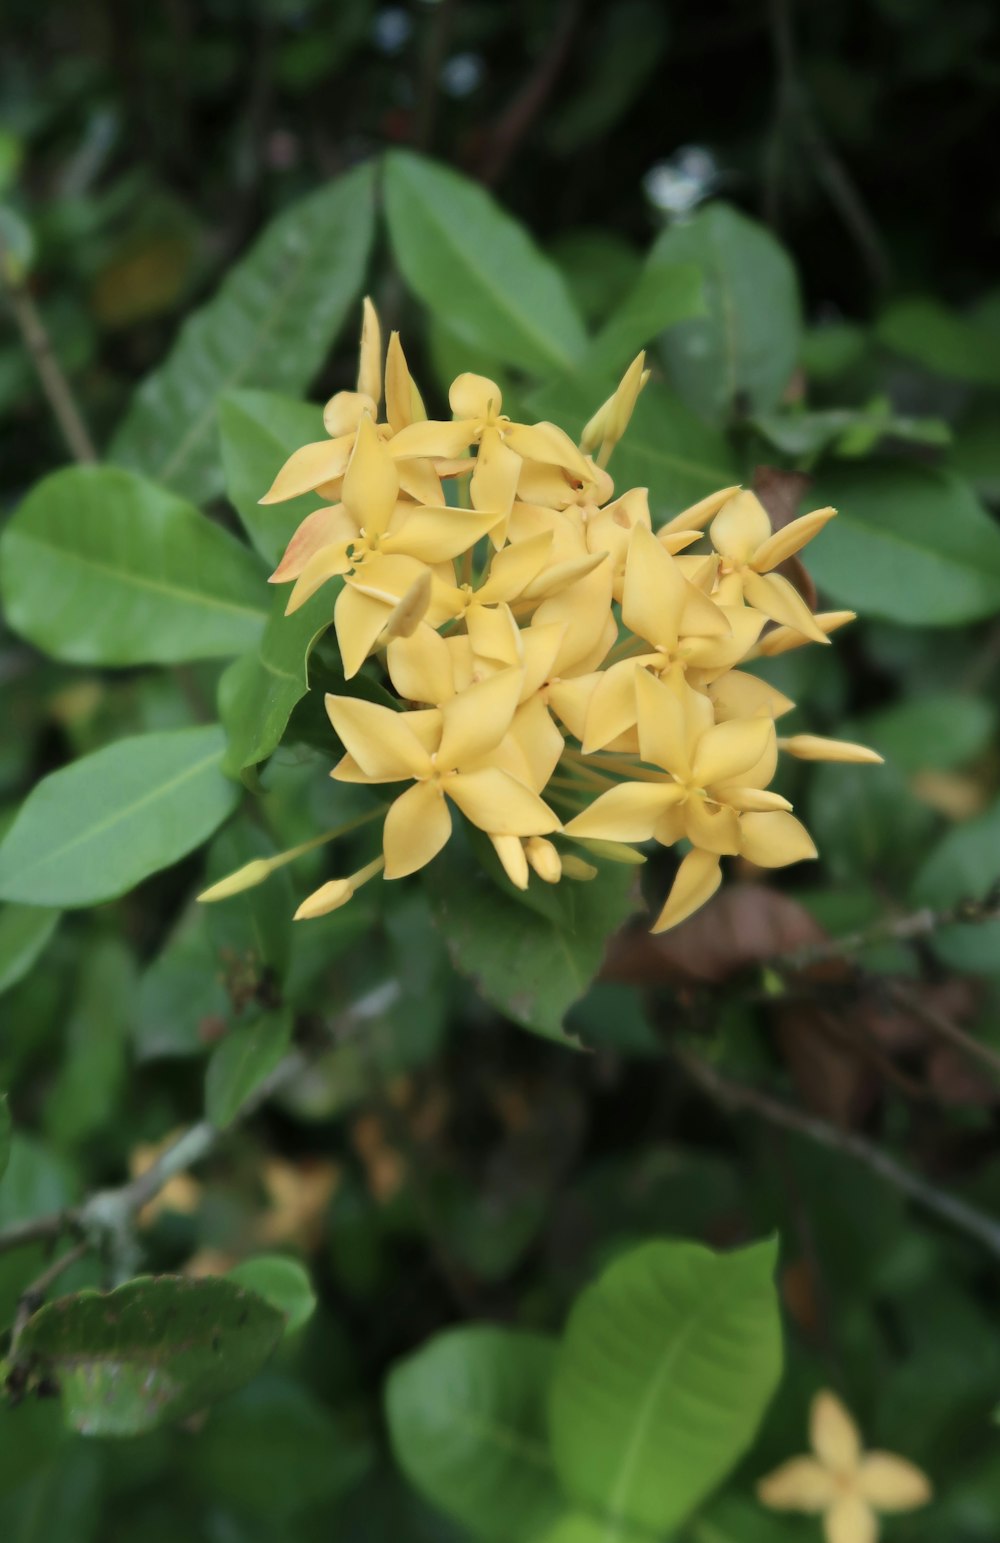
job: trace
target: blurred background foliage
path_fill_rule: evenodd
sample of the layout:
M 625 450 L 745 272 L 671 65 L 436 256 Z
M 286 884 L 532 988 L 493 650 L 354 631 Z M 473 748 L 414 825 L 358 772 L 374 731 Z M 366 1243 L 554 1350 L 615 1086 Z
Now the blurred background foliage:
M 362 900 L 292 940 L 288 881 L 196 916 L 187 903 L 198 883 L 336 822 L 319 757 L 286 750 L 267 765 L 263 819 L 243 813 L 210 848 L 95 912 L 0 914 L 0 1084 L 10 1088 L 18 1133 L 0 1197 L 0 1224 L 63 1204 L 143 1163 L 146 1148 L 201 1112 L 202 1060 L 231 1024 L 271 1010 L 269 982 L 301 1012 L 336 1018 L 338 1046 L 242 1132 L 194 1187 L 164 1195 L 144 1234 L 153 1268 L 221 1269 L 261 1246 L 304 1254 L 314 1268 L 319 1309 L 266 1375 L 215 1413 L 203 1434 L 164 1432 L 125 1444 L 56 1442 L 50 1408 L 0 1412 L 0 1534 L 59 1543 L 446 1540 L 467 1535 L 418 1498 L 390 1458 L 380 1403 L 387 1369 L 445 1324 L 483 1317 L 556 1331 L 579 1288 L 620 1248 L 648 1236 L 691 1236 L 724 1247 L 778 1229 L 788 1342 L 786 1378 L 750 1461 L 688 1535 L 697 1543 L 814 1538 L 814 1523 L 775 1521 L 750 1500 L 752 1478 L 802 1447 L 807 1396 L 821 1382 L 840 1388 L 875 1442 L 923 1463 L 941 1497 L 933 1509 L 895 1523 L 890 1537 L 992 1543 L 1000 1525 L 1000 1461 L 989 1415 L 1000 1394 L 995 1259 L 838 1153 L 748 1117 L 720 1114 L 661 1052 L 678 1029 L 694 1030 L 731 1077 L 770 1082 L 809 1113 L 893 1150 L 912 1167 L 990 1213 L 1000 1204 L 996 1075 L 933 1028 L 942 1020 L 1000 1053 L 1000 922 L 864 951 L 863 971 L 775 1005 L 763 958 L 879 917 L 982 897 L 1000 874 L 1000 542 L 992 509 L 1000 497 L 1000 197 L 989 153 L 1000 125 L 1000 13 L 986 0 L 849 0 L 698 5 L 647 0 L 418 0 L 394 6 L 359 0 L 167 0 L 163 5 L 7 0 L 0 71 L 0 231 L 9 281 L 30 293 L 98 446 L 108 445 L 140 382 L 272 217 L 384 147 L 418 148 L 483 183 L 537 237 L 595 331 L 620 310 L 650 266 L 695 266 L 709 310 L 664 332 L 654 351 L 658 376 L 612 469 L 621 485 L 649 483 L 661 514 L 762 463 L 816 480 L 805 507 L 835 501 L 844 512 L 809 561 L 823 600 L 864 612 L 834 649 L 788 653 L 762 668 L 803 706 L 798 727 L 865 738 L 887 756 L 886 768 L 796 768 L 792 793 L 816 835 L 824 865 L 784 893 L 755 887 L 673 949 L 626 938 L 569 1023 L 595 1053 L 583 1056 L 520 1031 L 453 974 L 423 890 L 403 893 L 376 919 Z M 166 671 L 66 669 L 5 631 L 0 654 L 0 815 L 6 821 L 35 776 L 125 734 L 178 727 L 211 713 L 220 667 L 202 663 Z M 387 321 L 405 326 L 408 355 L 433 396 L 459 367 L 495 368 L 510 392 L 578 426 L 604 372 L 547 384 L 462 336 L 420 275 L 420 252 L 380 233 L 371 283 Z M 67 455 L 11 316 L 0 329 L 0 497 L 8 510 Z M 354 376 L 353 322 L 311 382 L 316 401 Z M 43 1260 L 0 1256 L 3 1322 Z M 250 384 L 294 393 L 295 369 Z M 734 296 L 742 347 L 724 330 Z

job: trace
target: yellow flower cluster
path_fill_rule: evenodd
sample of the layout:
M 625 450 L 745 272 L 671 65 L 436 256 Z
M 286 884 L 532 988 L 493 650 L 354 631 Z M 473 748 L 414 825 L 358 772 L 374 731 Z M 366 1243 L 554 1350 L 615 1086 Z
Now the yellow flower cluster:
M 356 874 L 327 883 L 302 903 L 298 917 L 315 917 L 338 907 L 379 870 L 396 880 L 423 868 L 444 847 L 452 830 L 451 804 L 489 837 L 512 884 L 524 889 L 532 869 L 545 883 L 594 875 L 573 844 L 623 860 L 642 861 L 632 843 L 691 843 L 653 930 L 669 928 L 695 911 L 718 887 L 723 855 L 778 867 L 816 854 L 785 798 L 770 790 L 779 750 L 810 759 L 879 760 L 871 750 L 811 736 L 776 737 L 775 720 L 794 704 L 740 664 L 816 640 L 852 618 L 848 611 L 814 615 L 778 567 L 822 529 L 835 511 L 820 509 L 773 533 L 766 511 L 752 492 L 724 488 L 654 531 L 644 488 L 616 494 L 606 467 L 648 376 L 641 354 L 587 426 L 579 447 L 553 423 L 519 424 L 503 415 L 500 387 L 476 373 L 459 375 L 450 388 L 451 421 L 429 420 L 394 332 L 383 362 L 378 315 L 366 300 L 357 391 L 335 394 L 323 414 L 329 438 L 293 453 L 262 503 L 313 493 L 325 501 L 296 530 L 271 582 L 292 584 L 288 613 L 337 577 L 334 624 L 347 680 L 377 654 L 402 712 L 352 695 L 329 695 L 326 709 L 346 752 L 331 775 L 347 783 L 408 784 L 387 809 L 381 857 Z M 711 550 L 692 552 L 707 530 Z

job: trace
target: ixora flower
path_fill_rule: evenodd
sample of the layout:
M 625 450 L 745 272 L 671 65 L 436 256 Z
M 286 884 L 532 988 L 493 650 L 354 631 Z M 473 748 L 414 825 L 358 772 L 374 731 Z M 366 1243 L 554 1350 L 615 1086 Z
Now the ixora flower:
M 762 1504 L 773 1509 L 799 1511 L 822 1516 L 826 1543 L 875 1543 L 879 1533 L 878 1513 L 908 1512 L 927 1504 L 933 1496 L 930 1481 L 916 1466 L 901 1457 L 882 1451 L 863 1452 L 858 1428 L 840 1401 L 831 1392 L 821 1391 L 813 1400 L 810 1417 L 810 1440 L 814 1455 L 795 1457 L 758 1482 L 757 1492 Z
M 723 857 L 774 868 L 816 856 L 811 837 L 771 785 L 781 754 L 802 760 L 879 761 L 868 748 L 807 732 L 778 736 L 774 723 L 796 705 L 753 671 L 753 661 L 813 642 L 824 643 L 852 612 L 812 613 L 800 592 L 777 569 L 823 529 L 835 511 L 821 508 L 776 530 L 754 493 L 728 486 L 659 522 L 645 488 L 616 488 L 608 467 L 650 373 L 641 353 L 585 427 L 578 445 L 554 423 L 519 423 L 506 414 L 497 382 L 464 372 L 450 386 L 451 419 L 430 419 L 394 332 L 384 353 L 378 316 L 366 300 L 356 390 L 337 392 L 323 413 L 328 439 L 295 450 L 261 501 L 269 504 L 313 492 L 318 506 L 293 530 L 271 582 L 290 585 L 289 613 L 327 587 L 347 689 L 326 699 L 330 720 L 346 752 L 332 772 L 335 779 L 391 789 L 391 799 L 368 817 L 383 819 L 382 852 L 347 877 L 331 878 L 300 904 L 298 918 L 318 917 L 341 905 L 378 874 L 397 880 L 425 867 L 450 839 L 454 810 L 487 835 L 508 878 L 516 886 L 592 879 L 598 870 L 578 853 L 641 864 L 648 841 L 684 853 L 654 930 L 676 925 L 706 901 L 720 884 Z M 203 897 L 215 901 L 262 880 L 276 867 L 355 826 L 349 826 L 226 877 Z

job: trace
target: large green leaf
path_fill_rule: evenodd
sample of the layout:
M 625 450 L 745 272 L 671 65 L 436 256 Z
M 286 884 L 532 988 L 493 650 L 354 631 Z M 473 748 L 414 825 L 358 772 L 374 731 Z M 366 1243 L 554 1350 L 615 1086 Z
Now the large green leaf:
M 647 487 L 655 524 L 668 519 L 708 494 L 739 481 L 739 466 L 724 435 L 698 418 L 682 400 L 659 382 L 650 382 L 642 392 L 624 437 L 613 453 L 609 468 L 619 492 L 632 487 Z M 532 394 L 530 401 L 532 411 L 553 419 L 577 439 L 583 426 L 613 386 L 612 379 L 564 378 Z
M 1000 386 L 1000 359 L 998 355 L 996 331 L 984 326 L 973 316 L 962 316 L 930 297 L 916 297 L 893 303 L 880 317 L 875 329 L 878 340 L 894 352 L 936 373 L 978 385 Z
M 878 751 L 898 769 L 906 773 L 914 773 L 927 769 L 949 770 L 963 765 L 986 750 L 996 730 L 998 718 L 998 707 L 981 697 L 942 693 L 906 700 L 867 716 L 862 720 L 859 737 Z
M 483 996 L 510 1019 L 526 1028 L 555 1040 L 568 1040 L 562 1023 L 569 1007 L 582 996 L 599 969 L 609 936 L 636 907 L 632 892 L 633 868 L 610 866 L 590 882 L 567 882 L 538 896 L 538 908 L 524 904 L 510 885 L 502 888 L 479 869 L 446 862 L 437 864 L 430 877 L 439 925 L 456 970 L 470 978 Z
M 550 1410 L 553 1459 L 564 1490 L 577 1503 L 605 1517 L 609 1529 L 638 1525 L 660 1536 L 675 1526 L 713 1489 L 748 1446 L 777 1383 L 781 1365 L 780 1319 L 773 1277 L 775 1245 L 768 1242 L 728 1254 L 716 1254 L 696 1244 L 658 1242 L 642 1245 L 618 1259 L 576 1302 L 557 1358 Z
M 166 1276 L 134 1279 L 109 1294 L 88 1292 L 54 1301 L 33 1315 L 25 1326 L 19 1349 L 58 1385 L 65 1418 L 72 1429 L 87 1436 L 136 1435 L 193 1413 L 247 1382 L 259 1370 L 283 1335 L 283 1316 L 255 1294 L 223 1278 L 192 1279 Z
M 0 908 L 0 992 L 8 990 L 26 975 L 50 939 L 59 920 L 60 912 L 50 907 L 10 905 Z
M 262 567 L 247 548 L 189 504 L 135 473 L 112 467 L 68 467 L 45 477 L 22 503 L 0 541 L 0 589 L 10 625 L 46 653 L 69 662 L 120 665 L 173 662 L 238 654 L 259 639 L 266 618 L 267 604 Z
M 840 512 L 808 550 L 809 570 L 828 598 L 866 614 L 916 626 L 951 626 L 992 614 L 1000 607 L 1000 531 L 965 483 L 953 473 L 917 465 L 879 464 L 861 467 L 830 469 L 819 477 L 809 499 L 816 505 L 832 504 Z
M 288 592 L 284 587 L 273 596 L 271 614 L 259 647 L 235 661 L 227 670 L 220 685 L 219 701 L 220 713 L 229 740 L 224 765 L 233 776 L 267 758 L 276 749 L 286 729 L 292 711 L 308 690 L 308 659 L 315 642 L 332 623 L 332 594 L 327 587 L 291 616 L 284 615 Z
M 229 392 L 218 400 L 218 418 L 227 496 L 236 509 L 257 550 L 271 566 L 276 565 L 297 525 L 321 502 L 316 494 L 306 494 L 283 503 L 263 506 L 258 502 L 269 489 L 277 472 L 295 449 L 326 437 L 319 407 L 270 392 L 242 390 Z
M 363 284 L 373 232 L 373 167 L 365 164 L 288 208 L 269 225 L 245 257 L 229 271 L 216 296 L 187 320 L 168 359 L 144 381 L 110 449 L 113 459 L 146 472 L 199 503 L 222 490 L 215 428 L 218 396 L 236 387 L 257 387 L 293 393 L 303 391 L 321 366 L 347 312 Z
M 664 354 L 675 386 L 688 403 L 706 418 L 717 420 L 737 411 L 767 411 L 779 401 L 797 362 L 801 339 L 800 304 L 795 270 L 783 248 L 765 228 L 722 202 L 708 206 L 687 222 L 670 227 L 652 247 L 651 263 L 697 264 L 703 276 L 706 315 L 677 325 L 664 338 Z
M 203 842 L 231 812 L 240 797 L 238 788 L 220 772 L 224 741 L 219 725 L 208 726 L 134 736 L 111 744 L 46 777 L 31 792 L 0 848 L 0 898 L 38 905 L 85 906 L 118 896 L 154 872 L 171 865 Z
M 912 898 L 915 904 L 945 910 L 962 902 L 983 900 L 1000 880 L 1000 804 L 999 800 L 983 815 L 958 825 L 948 832 L 926 858 L 914 881 Z M 935 952 L 954 969 L 1000 975 L 1000 919 L 982 923 L 958 924 L 937 930 L 930 939 Z
M 233 1121 L 246 1101 L 282 1060 L 290 1042 L 292 1022 L 290 1012 L 263 1013 L 252 1022 L 232 1028 L 213 1053 L 206 1072 L 205 1104 L 207 1117 L 216 1127 L 223 1128 Z
M 109 935 L 90 944 L 83 956 L 73 992 L 73 1005 L 68 1017 L 62 1054 L 45 1103 L 45 1128 L 53 1147 L 71 1149 L 97 1132 L 112 1128 L 124 1087 L 128 1036 L 134 1014 L 136 976 L 133 958 L 122 939 Z
M 554 1343 L 536 1334 L 479 1325 L 445 1331 L 392 1369 L 386 1390 L 387 1413 L 394 1454 L 411 1481 L 426 1497 L 480 1538 L 506 1543 L 529 1542 L 561 1509 L 546 1437 L 546 1407 L 554 1355 Z
M 446 319 L 455 334 L 506 363 L 540 374 L 567 369 L 582 352 L 586 342 L 585 331 L 560 273 L 535 245 L 526 230 L 500 208 L 485 190 L 449 169 L 408 151 L 390 151 L 385 162 L 386 209 L 393 250 L 407 284 L 434 314 Z
M 607 369 L 618 371 L 628 364 L 637 351 L 654 343 L 661 332 L 683 321 L 702 315 L 705 310 L 701 269 L 697 265 L 665 263 L 653 260 L 647 263 L 633 287 L 601 328 L 589 347 L 582 368 L 589 371 Z

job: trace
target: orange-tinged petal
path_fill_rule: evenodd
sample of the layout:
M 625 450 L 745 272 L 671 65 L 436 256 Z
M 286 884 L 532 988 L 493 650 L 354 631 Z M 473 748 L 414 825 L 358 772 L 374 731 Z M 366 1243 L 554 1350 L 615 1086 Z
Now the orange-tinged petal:
M 472 823 L 490 834 L 526 836 L 548 834 L 560 828 L 559 820 L 538 795 L 498 767 L 486 767 L 477 770 L 448 777 L 444 783 L 448 795 Z
M 290 456 L 276 476 L 270 490 L 258 501 L 264 505 L 283 501 L 317 489 L 323 484 L 341 478 L 346 470 L 354 444 L 354 433 L 342 438 L 312 443 L 301 447 Z
M 809 1420 L 810 1440 L 813 1450 L 820 1461 L 832 1471 L 841 1474 L 853 1473 L 857 1469 L 861 1455 L 861 1440 L 857 1426 L 841 1400 L 829 1390 L 820 1390 L 811 1401 Z
M 321 548 L 305 564 L 290 593 L 285 610 L 285 615 L 292 615 L 332 578 L 345 574 L 351 568 L 351 561 L 347 554 L 347 544 L 342 543 Z
M 346 553 L 347 547 L 358 538 L 358 525 L 340 504 L 317 509 L 303 520 L 293 535 L 278 566 L 270 576 L 269 582 L 282 583 L 299 577 L 310 560 L 323 548 L 336 547 Z
M 508 878 L 519 890 L 527 890 L 529 882 L 529 869 L 524 845 L 521 839 L 515 836 L 500 836 L 492 835 L 490 839 Z
M 393 802 L 387 814 L 383 831 L 383 848 L 385 859 L 385 877 L 390 880 L 404 877 L 422 868 L 436 856 L 448 841 L 452 827 L 451 817 L 440 783 L 435 779 L 416 783 Z
M 651 839 L 657 823 L 665 811 L 684 798 L 684 790 L 677 784 L 665 780 L 661 782 L 623 782 L 603 793 L 588 807 L 566 824 L 566 833 L 572 836 L 629 843 Z
M 774 734 L 773 723 L 764 717 L 746 720 L 729 720 L 710 729 L 700 737 L 693 757 L 692 780 L 697 786 L 704 787 L 736 781 L 761 758 Z
M 813 840 L 804 826 L 789 812 L 749 812 L 740 817 L 741 839 L 741 853 L 746 859 L 760 867 L 774 868 L 817 857 L 817 852 Z
M 825 1512 L 823 1524 L 826 1543 L 877 1543 L 879 1530 L 877 1518 L 867 1503 L 857 1494 L 849 1493 L 836 1500 L 833 1506 Z
M 760 574 L 747 570 L 743 576 L 743 590 L 747 602 L 772 620 L 795 628 L 816 642 L 828 643 L 828 636 L 817 623 L 802 597 L 789 581 L 776 573 Z
M 660 527 L 656 536 L 661 537 L 676 530 L 696 529 L 702 530 L 724 505 L 741 491 L 738 484 L 712 493 L 684 510 Z
M 658 934 L 680 923 L 706 903 L 721 883 L 721 867 L 718 855 L 693 849 L 682 859 L 669 895 L 651 931 Z
M 887 1513 L 905 1512 L 921 1507 L 930 1501 L 933 1493 L 930 1479 L 915 1465 L 894 1454 L 872 1450 L 862 1458 L 858 1479 L 859 1492 L 875 1510 Z
M 388 442 L 388 449 L 394 460 L 406 458 L 440 458 L 452 460 L 462 457 L 478 433 L 478 424 L 469 420 L 449 421 L 426 420 L 412 423 L 398 430 Z
M 358 428 L 354 450 L 344 476 L 342 501 L 367 534 L 380 534 L 386 530 L 394 512 L 399 491 L 399 478 L 385 442 L 380 439 L 371 417 L 365 413 Z
M 449 771 L 480 760 L 496 747 L 509 728 L 519 701 L 522 677 L 518 669 L 506 669 L 472 686 L 466 691 L 446 702 L 442 708 L 442 734 L 437 761 L 440 770 Z
M 780 626 L 764 635 L 758 645 L 757 652 L 764 657 L 774 657 L 788 651 L 802 646 L 809 641 L 798 629 L 784 626 Z M 813 621 L 825 635 L 856 619 L 856 612 L 843 610 L 813 614 Z
M 502 408 L 502 395 L 499 385 L 489 378 L 472 372 L 466 372 L 457 376 L 449 389 L 449 404 L 456 419 L 484 420 L 498 416 Z
M 691 589 L 675 560 L 642 524 L 632 530 L 626 564 L 622 604 L 622 619 L 631 631 L 655 646 L 671 649 L 676 645 L 682 615 Z
M 338 595 L 334 610 L 334 623 L 346 680 L 357 674 L 368 655 L 374 647 L 391 613 L 391 607 L 349 586 L 345 586 Z
M 831 506 L 807 514 L 791 522 L 764 541 L 754 554 L 752 565 L 756 571 L 763 573 L 777 566 L 798 551 L 816 536 L 837 512 Z
M 885 760 L 878 752 L 860 744 L 807 734 L 782 737 L 779 743 L 780 748 L 798 759 L 817 761 L 881 764 Z
M 380 401 L 382 393 L 381 359 L 382 355 L 381 328 L 376 310 L 369 296 L 363 298 L 363 315 L 359 354 L 359 368 L 357 382 L 358 393 L 366 394 L 376 403 Z
M 392 683 L 401 698 L 413 702 L 426 702 L 439 705 L 454 693 L 451 655 L 445 639 L 423 622 L 410 636 L 394 639 L 387 648 L 387 666 Z
M 750 561 L 759 547 L 771 537 L 771 523 L 766 511 L 757 496 L 749 490 L 741 490 L 724 503 L 711 525 L 710 536 L 714 547 L 725 559 L 741 565 Z
M 359 698 L 326 694 L 325 702 L 330 721 L 348 753 L 368 777 L 384 780 L 402 780 L 414 777 L 428 777 L 433 769 L 430 756 L 407 722 L 410 715 Z
M 756 1488 L 758 1500 L 770 1509 L 797 1511 L 816 1515 L 829 1508 L 838 1497 L 840 1490 L 832 1473 L 815 1459 L 810 1457 L 792 1458 L 758 1481 Z

